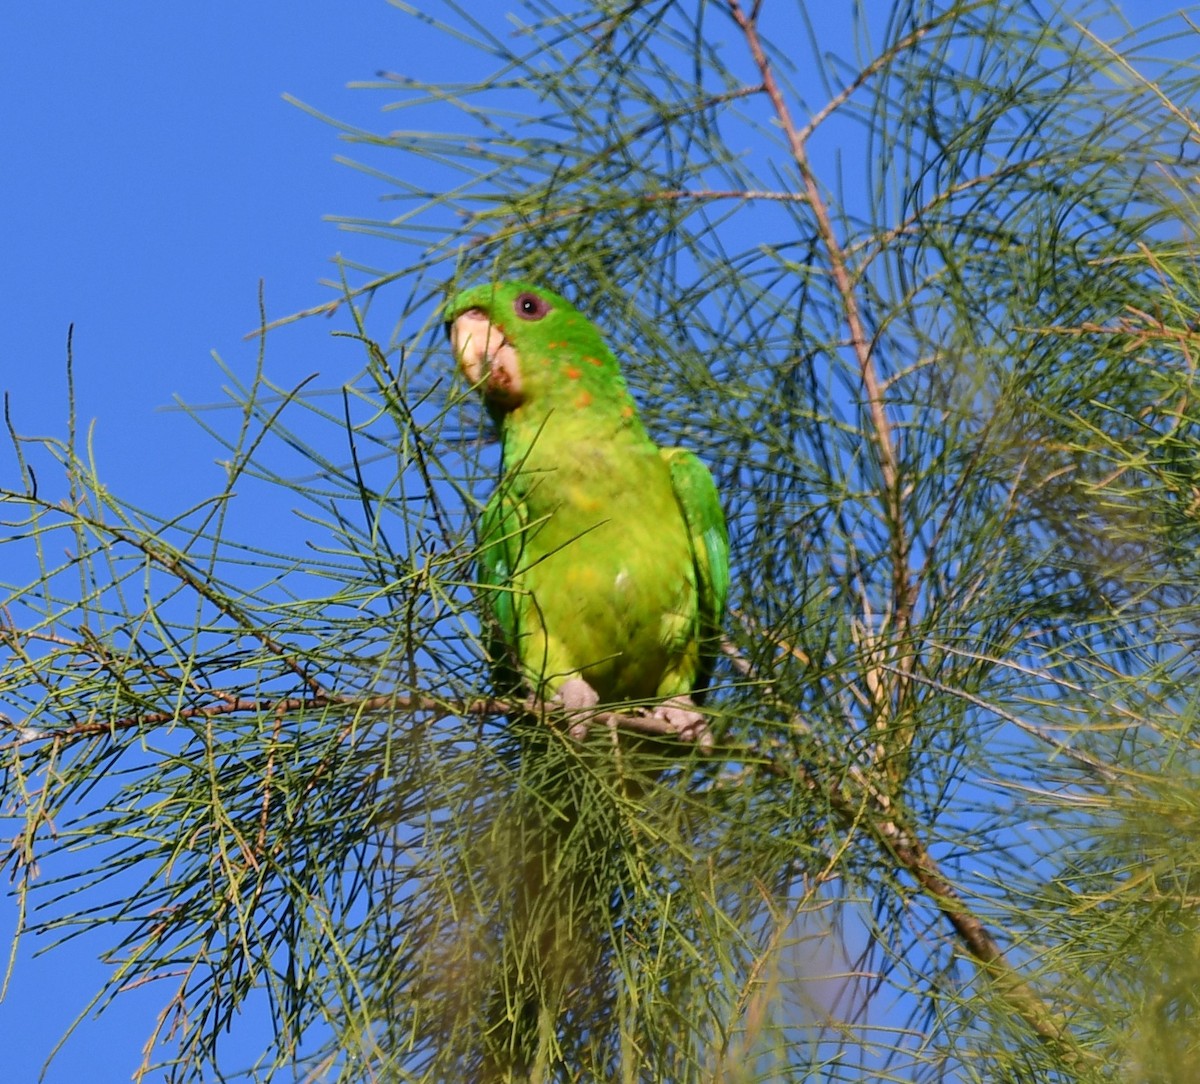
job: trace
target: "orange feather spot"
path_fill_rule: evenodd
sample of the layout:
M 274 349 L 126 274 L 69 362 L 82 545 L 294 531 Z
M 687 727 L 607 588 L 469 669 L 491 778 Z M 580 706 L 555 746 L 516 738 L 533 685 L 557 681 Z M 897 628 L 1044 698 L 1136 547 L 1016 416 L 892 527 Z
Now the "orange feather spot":
M 635 409 L 632 404 L 626 404 L 621 411 L 621 416 L 627 419 L 633 416 Z
M 587 356 L 584 360 L 598 367 L 603 367 L 603 360 L 597 358 L 593 356 Z
M 579 408 L 585 408 L 590 405 L 592 401 L 592 397 L 590 393 L 586 391 L 582 391 L 575 401 L 575 405 Z
M 570 379 L 577 380 L 581 377 L 582 373 L 580 369 L 572 365 L 567 367 L 565 370 L 565 375 Z

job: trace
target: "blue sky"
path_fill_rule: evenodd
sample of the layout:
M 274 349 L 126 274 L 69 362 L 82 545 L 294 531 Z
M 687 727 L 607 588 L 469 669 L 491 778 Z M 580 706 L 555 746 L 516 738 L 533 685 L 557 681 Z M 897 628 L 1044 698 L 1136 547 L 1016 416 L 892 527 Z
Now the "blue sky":
M 4 93 L 0 272 L 0 380 L 22 433 L 60 431 L 65 415 L 65 346 L 68 325 L 73 324 L 80 418 L 95 418 L 100 462 L 114 480 L 128 481 L 148 501 L 171 496 L 193 471 L 205 471 L 204 441 L 180 415 L 156 410 L 177 395 L 194 403 L 216 399 L 221 377 L 209 354 L 215 350 L 236 370 L 252 369 L 256 348 L 242 337 L 257 325 L 258 281 L 264 280 L 269 312 L 281 316 L 330 297 L 317 279 L 337 276 L 331 259 L 348 239 L 359 259 L 373 248 L 368 238 L 340 235 L 323 214 L 380 215 L 381 184 L 332 160 L 344 149 L 334 130 L 283 100 L 285 92 L 341 119 L 383 129 L 382 96 L 345 86 L 398 63 L 428 31 L 381 0 L 305 0 L 285 5 L 260 3 L 158 4 L 137 0 L 116 6 L 75 3 L 17 6 L 4 16 L 0 45 L 0 87 Z M 358 364 L 350 349 L 330 347 L 331 324 L 322 320 L 274 337 L 271 367 L 281 380 L 318 370 L 332 384 L 341 383 L 339 367 Z
M 66 415 L 65 343 L 72 322 L 79 419 L 96 422 L 95 446 L 102 474 L 116 493 L 163 512 L 215 491 L 223 477 L 213 445 L 184 415 L 160 409 L 177 395 L 193 404 L 219 400 L 223 375 L 210 356 L 215 350 L 235 372 L 252 372 L 258 347 L 244 337 L 258 322 L 258 283 L 263 280 L 269 315 L 281 316 L 326 300 L 332 293 L 317 280 L 336 276 L 335 253 L 390 268 L 398 257 L 385 242 L 338 232 L 322 215 L 380 217 L 383 183 L 333 161 L 345 148 L 333 130 L 282 99 L 285 92 L 342 121 L 386 131 L 385 95 L 345 87 L 382 69 L 462 76 L 447 40 L 380 0 L 294 0 L 290 4 L 220 0 L 191 5 L 132 0 L 114 6 L 66 0 L 57 3 L 8 5 L 0 23 L 0 295 L 0 390 L 8 393 L 14 427 L 26 434 L 63 434 Z M 107 970 L 95 959 L 104 939 L 82 938 L 37 959 L 33 942 L 22 942 L 15 978 L 0 1009 L 6 1081 L 31 1082 L 65 1028 L 101 986 Z M 83 1025 L 50 1066 L 49 1082 L 128 1080 L 160 1006 L 152 990 L 122 998 L 119 1008 Z M 286 327 L 271 337 L 268 371 L 285 385 L 319 371 L 323 387 L 341 384 L 362 364 L 359 347 L 330 338 L 349 321 L 342 315 Z M 6 945 L 17 919 L 13 902 L 0 896 L 0 937 Z M 1139 15 L 1173 10 L 1177 4 L 1137 0 Z M 0 452 L 0 479 L 14 468 L 6 440 Z M 393 330 L 380 312 L 379 336 Z

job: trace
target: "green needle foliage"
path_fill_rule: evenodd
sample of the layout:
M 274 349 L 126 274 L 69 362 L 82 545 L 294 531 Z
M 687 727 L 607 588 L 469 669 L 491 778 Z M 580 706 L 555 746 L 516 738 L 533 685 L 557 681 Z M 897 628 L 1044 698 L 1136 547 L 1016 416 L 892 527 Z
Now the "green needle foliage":
M 130 507 L 105 487 L 72 420 L 62 441 L 12 436 L 0 504 L 5 529 L 0 664 L 4 813 L 16 827 L 8 862 L 24 935 L 102 935 L 113 973 L 96 1006 L 149 984 L 163 1008 L 138 1080 L 487 1081 L 1193 1081 L 1200 1065 L 1200 721 L 1200 505 L 1196 203 L 1200 36 L 1185 16 L 1131 31 L 1105 3 L 930 0 L 847 5 L 831 30 L 800 0 L 668 0 L 406 5 L 396 15 L 436 25 L 468 82 L 422 82 L 419 57 L 368 85 L 390 109 L 388 133 L 343 132 L 397 207 L 391 218 L 343 225 L 396 240 L 395 271 L 352 265 L 331 309 L 349 313 L 365 359 L 361 378 L 330 394 L 230 374 L 230 409 L 191 412 L 223 449 L 228 484 L 210 500 L 170 519 Z M 530 705 L 494 701 L 472 601 L 475 520 L 494 481 L 497 453 L 470 390 L 455 382 L 435 307 L 445 290 L 493 277 L 531 279 L 566 293 L 606 331 L 659 441 L 697 448 L 719 477 L 734 544 L 734 595 L 712 709 L 719 746 L 712 757 L 647 745 L 627 704 L 580 745 Z M 363 314 L 379 305 L 399 322 L 386 350 L 367 339 Z

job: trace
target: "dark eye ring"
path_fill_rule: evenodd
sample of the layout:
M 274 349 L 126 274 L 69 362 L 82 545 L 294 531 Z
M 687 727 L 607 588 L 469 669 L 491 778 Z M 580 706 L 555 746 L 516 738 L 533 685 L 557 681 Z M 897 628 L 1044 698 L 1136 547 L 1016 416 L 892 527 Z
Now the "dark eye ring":
M 543 299 L 532 293 L 526 292 L 519 295 L 514 302 L 514 308 L 517 315 L 526 320 L 541 320 L 549 311 L 549 306 Z

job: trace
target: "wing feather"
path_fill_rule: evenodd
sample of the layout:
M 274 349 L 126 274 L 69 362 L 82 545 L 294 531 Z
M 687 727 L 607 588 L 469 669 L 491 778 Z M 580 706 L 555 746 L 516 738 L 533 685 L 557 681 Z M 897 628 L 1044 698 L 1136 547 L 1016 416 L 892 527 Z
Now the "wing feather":
M 522 536 L 522 508 L 502 484 L 492 495 L 480 519 L 478 533 L 478 576 L 483 604 L 484 646 L 491 669 L 496 692 L 501 696 L 515 694 L 520 691 L 521 673 L 517 650 L 519 639 L 518 607 L 512 577 L 518 562 Z
M 690 536 L 697 580 L 700 624 L 700 667 L 696 687 L 697 693 L 706 687 L 720 650 L 721 628 L 730 583 L 728 531 L 715 482 L 709 470 L 694 452 L 678 448 L 659 449 L 669 468 L 672 486 Z

